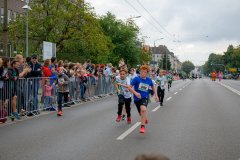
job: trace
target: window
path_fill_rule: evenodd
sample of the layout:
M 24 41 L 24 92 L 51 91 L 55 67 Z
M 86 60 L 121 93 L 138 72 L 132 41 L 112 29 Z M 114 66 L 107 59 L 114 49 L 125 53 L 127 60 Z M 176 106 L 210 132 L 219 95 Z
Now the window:
M 157 55 L 157 59 L 159 56 L 160 55 Z
M 14 18 L 16 21 L 17 17 L 17 12 L 14 12 Z
M 9 24 L 12 18 L 12 11 L 10 10 L 8 10 L 8 24 Z
M 3 23 L 4 19 L 4 8 L 1 8 L 1 23 Z

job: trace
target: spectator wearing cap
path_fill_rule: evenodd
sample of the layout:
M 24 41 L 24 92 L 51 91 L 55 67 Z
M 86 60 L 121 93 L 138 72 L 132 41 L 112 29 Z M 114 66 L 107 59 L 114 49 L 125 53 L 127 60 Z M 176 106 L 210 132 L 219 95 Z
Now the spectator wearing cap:
M 37 55 L 33 55 L 32 57 L 32 61 L 28 64 L 30 66 L 31 70 L 29 77 L 42 77 L 42 68 L 41 64 L 37 62 L 38 60 L 38 56 Z
M 32 55 L 32 59 L 30 63 L 28 63 L 29 67 L 30 65 L 31 71 L 28 77 L 31 78 L 33 78 L 28 81 L 28 99 L 30 96 L 30 94 L 32 98 L 33 96 L 33 100 L 32 100 L 34 105 L 32 107 L 30 111 L 34 111 L 38 109 L 38 96 L 39 84 L 39 80 L 41 80 L 36 78 L 41 77 L 42 77 L 42 65 L 36 61 L 38 61 L 38 56 L 36 55 Z
M 99 73 L 102 77 L 104 70 L 105 72 L 105 66 L 106 65 L 102 64 L 101 63 Z

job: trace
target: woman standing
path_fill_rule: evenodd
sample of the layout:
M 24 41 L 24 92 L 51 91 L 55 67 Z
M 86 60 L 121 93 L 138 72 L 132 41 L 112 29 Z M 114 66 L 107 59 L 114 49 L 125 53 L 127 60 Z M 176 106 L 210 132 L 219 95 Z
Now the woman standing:
M 222 70 L 220 68 L 219 75 L 219 81 L 220 83 L 223 75 L 223 74 Z

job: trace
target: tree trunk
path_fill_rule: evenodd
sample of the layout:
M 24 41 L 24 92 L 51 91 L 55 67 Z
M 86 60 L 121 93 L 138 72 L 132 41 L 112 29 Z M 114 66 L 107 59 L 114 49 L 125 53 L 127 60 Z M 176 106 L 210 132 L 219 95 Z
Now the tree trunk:
M 4 15 L 3 30 L 3 56 L 7 56 L 8 48 L 8 38 L 7 34 L 8 28 L 8 11 L 7 4 L 7 0 L 4 0 Z

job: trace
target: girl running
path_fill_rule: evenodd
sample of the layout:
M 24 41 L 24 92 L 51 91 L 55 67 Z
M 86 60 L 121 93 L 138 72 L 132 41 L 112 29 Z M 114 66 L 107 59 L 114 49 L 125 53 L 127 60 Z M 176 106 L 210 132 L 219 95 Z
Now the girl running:
M 122 117 L 122 112 L 123 106 L 125 103 L 125 106 L 127 114 L 127 123 L 130 124 L 131 122 L 131 110 L 130 106 L 131 102 L 131 94 L 128 88 L 130 84 L 130 80 L 127 76 L 126 78 L 128 72 L 127 68 L 121 68 L 120 71 L 120 76 L 116 76 L 116 83 L 115 85 L 117 89 L 118 93 L 118 116 L 116 120 L 117 122 L 121 122 L 120 121 Z

